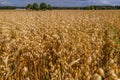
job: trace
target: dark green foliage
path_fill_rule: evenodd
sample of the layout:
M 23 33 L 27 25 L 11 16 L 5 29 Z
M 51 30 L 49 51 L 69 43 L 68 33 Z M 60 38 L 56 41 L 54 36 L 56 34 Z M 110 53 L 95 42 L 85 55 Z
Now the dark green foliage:
M 30 4 L 29 3 L 26 7 L 26 9 L 31 10 L 29 9 L 33 10 L 37 10 L 41 9 L 42 10 L 47 10 L 45 9 L 51 10 L 52 8 L 50 4 L 47 5 L 46 3 L 42 2 L 39 7 L 37 3 L 33 3 L 32 5 Z
M 12 6 L 1 6 L 0 9 L 16 9 L 16 7 Z
M 55 9 L 59 10 L 57 9 L 69 9 L 72 10 L 70 9 L 75 10 L 79 10 L 77 9 L 84 10 L 116 10 L 120 9 L 120 6 L 104 6 L 94 5 L 82 7 L 59 7 L 51 6 L 49 3 L 47 6 L 47 4 L 43 2 L 39 5 L 39 7 L 37 3 L 32 4 L 34 5 L 28 4 L 26 7 L 26 9 L 39 10 L 39 9 L 44 10 L 49 9 L 47 10 Z
M 92 6 L 79 7 L 57 7 L 53 6 L 52 9 L 58 9 L 56 10 L 61 9 L 59 10 L 64 9 L 77 10 L 79 9 L 82 10 L 119 10 L 120 8 L 120 6 L 104 6 L 94 5 L 90 5 Z
M 31 3 L 30 5 L 29 3 L 26 7 L 26 9 L 30 10 L 32 7 Z
M 43 2 L 40 4 L 40 9 L 42 10 L 46 10 L 47 8 L 47 4 Z
M 39 10 L 39 7 L 37 3 L 33 3 L 32 8 L 30 9 L 35 10 Z
M 50 10 L 52 9 L 52 6 L 49 4 L 48 3 L 47 9 Z

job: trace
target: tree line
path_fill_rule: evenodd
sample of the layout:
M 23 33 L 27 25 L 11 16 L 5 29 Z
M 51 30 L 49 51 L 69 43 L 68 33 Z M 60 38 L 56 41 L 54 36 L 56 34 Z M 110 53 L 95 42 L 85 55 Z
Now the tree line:
M 61 7 L 57 6 L 59 7 L 55 6 L 51 6 L 50 4 L 47 4 L 43 2 L 39 4 L 35 3 L 26 5 L 28 6 L 23 7 L 9 6 L 0 6 L 0 9 L 21 9 L 34 10 L 53 10 L 51 9 L 56 10 L 62 10 L 60 9 L 69 10 L 67 9 L 74 10 L 116 10 L 120 9 L 120 6 L 119 5 L 117 6 L 118 5 L 114 6 L 104 6 L 94 5 L 82 7 Z
M 120 9 L 120 6 L 104 6 L 94 5 L 82 7 L 60 7 L 52 6 L 49 4 L 47 5 L 46 3 L 42 2 L 39 6 L 37 3 L 29 4 L 26 6 L 26 9 L 33 10 L 43 10 L 50 9 L 48 10 L 54 9 L 59 10 L 64 9 L 68 9 L 77 10 L 75 9 L 80 10 L 116 10 Z
M 44 10 L 48 9 L 48 10 L 52 9 L 52 7 L 49 3 L 48 6 L 46 3 L 42 2 L 39 6 L 37 3 L 29 4 L 26 6 L 26 9 L 29 10 Z
M 93 6 L 80 7 L 80 9 L 87 10 L 116 10 L 120 9 L 120 6 L 103 6 L 95 5 L 91 5 Z
M 0 9 L 16 9 L 16 7 L 12 6 L 1 6 Z
M 53 5 L 52 9 L 60 10 L 63 9 L 72 10 L 70 9 L 75 10 L 119 10 L 120 8 L 120 6 L 103 6 L 91 5 L 92 6 L 79 7 L 54 7 Z

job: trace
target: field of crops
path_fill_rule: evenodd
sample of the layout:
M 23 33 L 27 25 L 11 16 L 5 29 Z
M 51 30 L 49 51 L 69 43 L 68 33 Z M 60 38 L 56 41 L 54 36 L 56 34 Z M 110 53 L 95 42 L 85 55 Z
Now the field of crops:
M 10 11 L 4 10 L 0 12 L 0 80 L 120 80 L 120 24 L 120 11 L 114 10 L 115 11 L 109 10 L 98 11 L 92 10 L 85 11 L 79 10 L 63 10 L 41 11 Z

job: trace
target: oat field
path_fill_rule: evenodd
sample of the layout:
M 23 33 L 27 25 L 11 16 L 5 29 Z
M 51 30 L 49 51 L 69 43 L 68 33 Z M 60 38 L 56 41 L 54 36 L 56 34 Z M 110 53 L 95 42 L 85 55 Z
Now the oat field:
M 120 10 L 88 10 L 84 11 L 80 10 L 62 10 L 40 11 L 10 11 L 4 10 L 0 12 L 0 80 L 120 80 Z

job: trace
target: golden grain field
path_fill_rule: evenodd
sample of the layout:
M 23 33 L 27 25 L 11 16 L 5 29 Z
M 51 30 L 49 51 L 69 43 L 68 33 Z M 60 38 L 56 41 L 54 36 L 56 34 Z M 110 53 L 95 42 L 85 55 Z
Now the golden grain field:
M 0 12 L 0 80 L 120 80 L 120 11 L 118 10 L 91 10 L 81 11 L 83 10 L 62 10 L 40 11 L 10 11 L 4 10 Z

